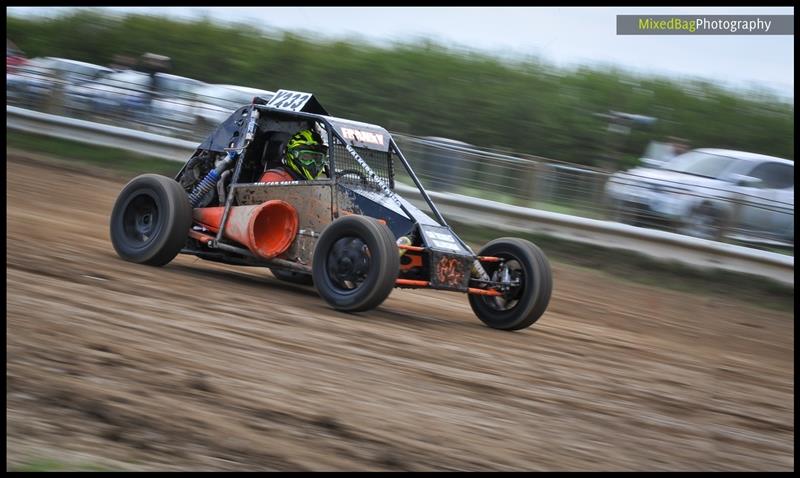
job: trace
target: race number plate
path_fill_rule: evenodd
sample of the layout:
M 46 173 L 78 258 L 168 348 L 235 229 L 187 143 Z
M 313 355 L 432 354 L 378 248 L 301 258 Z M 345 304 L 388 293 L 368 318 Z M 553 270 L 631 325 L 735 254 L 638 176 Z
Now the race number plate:
M 460 254 L 464 254 L 468 253 L 458 242 L 452 232 L 448 228 L 444 227 L 422 226 L 421 230 L 425 238 L 425 243 L 429 248 Z
M 295 112 L 299 112 L 312 97 L 312 94 L 308 93 L 280 89 L 267 104 L 268 107 Z

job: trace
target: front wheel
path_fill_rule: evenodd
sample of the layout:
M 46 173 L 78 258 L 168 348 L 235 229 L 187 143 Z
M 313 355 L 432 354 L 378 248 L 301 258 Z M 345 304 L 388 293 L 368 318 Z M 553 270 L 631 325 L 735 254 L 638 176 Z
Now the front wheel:
M 478 318 L 489 327 L 504 330 L 519 330 L 530 326 L 540 318 L 548 306 L 552 290 L 552 275 L 549 263 L 543 252 L 531 242 L 516 238 L 500 238 L 490 242 L 479 251 L 478 255 L 499 257 L 504 260 L 500 262 L 482 263 L 492 282 L 504 282 L 508 285 L 502 296 L 469 295 L 469 304 Z
M 123 188 L 116 201 L 110 217 L 110 235 L 113 247 L 120 257 L 131 262 L 159 266 L 167 264 L 178 254 L 185 244 L 192 221 L 192 211 L 187 195 L 179 183 L 168 177 L 152 174 L 144 174 L 133 179 Z
M 313 282 L 322 298 L 336 309 L 349 312 L 365 311 L 377 307 L 386 299 L 394 287 L 399 273 L 399 255 L 394 236 L 387 226 L 370 217 L 355 215 L 349 215 L 337 219 L 328 225 L 319 237 L 314 251 L 312 269 Z

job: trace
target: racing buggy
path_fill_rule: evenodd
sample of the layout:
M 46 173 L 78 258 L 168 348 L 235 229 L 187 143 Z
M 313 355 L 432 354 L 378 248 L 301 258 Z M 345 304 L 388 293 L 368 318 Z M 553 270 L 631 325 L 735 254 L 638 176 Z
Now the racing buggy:
M 474 314 L 485 324 L 495 329 L 514 330 L 525 328 L 537 321 L 548 306 L 552 288 L 551 270 L 546 256 L 533 243 L 517 238 L 499 238 L 488 243 L 476 253 L 454 233 L 430 198 L 391 135 L 380 126 L 332 117 L 312 94 L 279 89 L 271 98 L 255 97 L 252 103 L 239 108 L 200 144 L 174 178 L 144 173 L 130 181 L 119 194 L 110 217 L 110 236 L 114 249 L 123 260 L 162 267 L 181 253 L 228 264 L 267 267 L 279 280 L 314 286 L 322 298 L 335 309 L 350 312 L 365 311 L 379 306 L 395 287 L 436 289 L 466 293 Z M 288 140 L 299 130 L 315 130 L 325 145 L 323 174 L 307 180 L 264 180 L 266 172 L 279 165 Z M 395 192 L 396 173 L 403 171 L 422 197 L 415 203 L 429 208 L 430 215 Z

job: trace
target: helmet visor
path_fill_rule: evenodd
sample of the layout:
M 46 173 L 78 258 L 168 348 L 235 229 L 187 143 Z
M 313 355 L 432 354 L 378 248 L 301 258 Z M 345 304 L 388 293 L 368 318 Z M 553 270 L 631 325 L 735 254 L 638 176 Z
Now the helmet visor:
M 294 159 L 299 167 L 308 171 L 308 172 L 312 178 L 316 178 L 322 170 L 325 163 L 325 153 L 311 150 L 300 150 L 294 152 Z

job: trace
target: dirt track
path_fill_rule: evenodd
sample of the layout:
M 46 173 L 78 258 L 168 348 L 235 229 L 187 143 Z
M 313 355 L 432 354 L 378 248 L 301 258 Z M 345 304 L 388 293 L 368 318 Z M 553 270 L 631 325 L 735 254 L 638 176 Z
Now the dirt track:
M 551 307 L 534 327 L 515 333 L 495 331 L 480 324 L 461 294 L 398 290 L 376 311 L 351 316 L 330 310 L 312 289 L 283 284 L 262 269 L 227 267 L 183 255 L 161 270 L 118 260 L 108 240 L 107 217 L 124 179 L 94 177 L 41 162 L 7 158 L 7 467 L 40 458 L 139 470 L 793 470 L 794 447 L 794 318 L 791 314 L 628 283 L 585 269 L 554 263 L 555 284 Z

